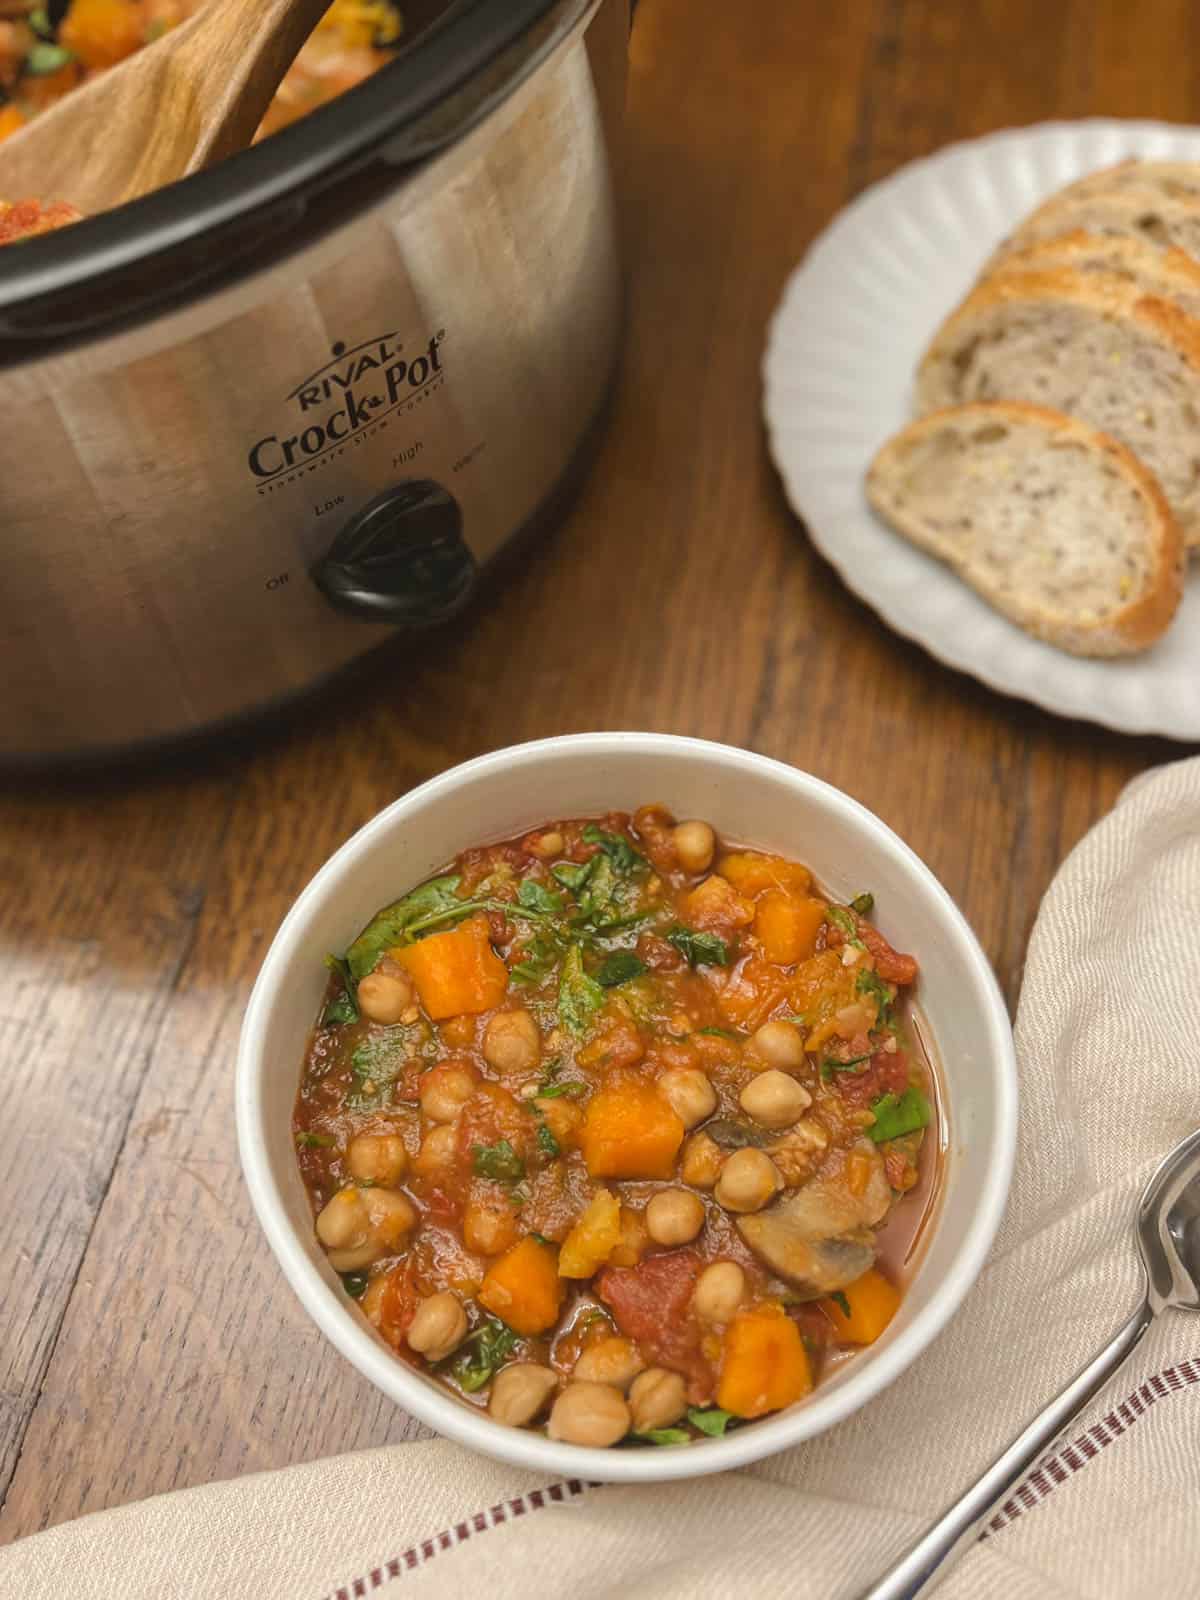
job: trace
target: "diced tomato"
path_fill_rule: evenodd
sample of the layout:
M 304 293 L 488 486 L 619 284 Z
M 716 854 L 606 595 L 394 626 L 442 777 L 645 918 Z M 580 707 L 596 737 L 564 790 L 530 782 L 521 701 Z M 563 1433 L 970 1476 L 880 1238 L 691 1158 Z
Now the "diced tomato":
M 881 1050 L 876 1052 L 862 1072 L 835 1073 L 833 1080 L 846 1103 L 858 1107 L 865 1107 L 880 1096 L 891 1093 L 900 1094 L 909 1084 L 909 1062 L 905 1051 L 886 1052 Z
M 869 922 L 859 921 L 859 935 L 874 959 L 877 972 L 886 981 L 904 986 L 911 985 L 918 975 L 918 965 L 914 957 L 897 952 L 877 929 Z
M 524 1159 L 529 1153 L 534 1135 L 534 1121 L 532 1113 L 520 1104 L 508 1090 L 493 1082 L 483 1082 L 466 1103 L 458 1123 L 458 1149 L 460 1161 L 468 1172 L 472 1168 L 474 1148 L 491 1146 L 502 1140 L 507 1140 L 517 1155 Z
M 701 1262 L 694 1250 L 679 1250 L 650 1257 L 634 1268 L 605 1268 L 595 1281 L 602 1300 L 611 1307 L 619 1331 L 637 1342 L 646 1360 L 684 1374 L 689 1379 L 689 1395 L 694 1403 L 703 1403 L 712 1393 L 713 1371 L 700 1349 L 701 1329 L 689 1309 Z

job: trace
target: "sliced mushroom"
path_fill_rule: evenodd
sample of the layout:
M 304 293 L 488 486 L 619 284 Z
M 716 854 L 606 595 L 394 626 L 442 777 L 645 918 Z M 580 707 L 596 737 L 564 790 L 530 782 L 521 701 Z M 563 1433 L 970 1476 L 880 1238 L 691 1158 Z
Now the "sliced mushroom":
M 870 1140 L 862 1139 L 852 1149 L 870 1164 L 869 1177 L 860 1194 L 853 1193 L 846 1180 L 847 1152 L 835 1152 L 808 1183 L 789 1191 L 765 1210 L 736 1219 L 741 1236 L 770 1269 L 809 1299 L 829 1294 L 853 1282 L 874 1263 L 875 1252 L 874 1226 L 884 1219 L 893 1198 L 880 1154 Z
M 724 1150 L 736 1150 L 749 1146 L 760 1148 L 768 1144 L 776 1135 L 767 1129 L 729 1119 L 720 1118 L 704 1123 L 703 1132 Z

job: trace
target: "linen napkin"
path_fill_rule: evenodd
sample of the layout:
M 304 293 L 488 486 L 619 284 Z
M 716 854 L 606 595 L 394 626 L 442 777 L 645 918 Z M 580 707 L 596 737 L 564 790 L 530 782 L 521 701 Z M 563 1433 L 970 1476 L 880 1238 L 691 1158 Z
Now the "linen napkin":
M 975 1475 L 1118 1326 L 1141 1292 L 1131 1227 L 1137 1195 L 1159 1158 L 1200 1120 L 1196 1015 L 1200 973 L 1200 758 L 1168 766 L 1138 780 L 1063 865 L 1042 906 L 1031 940 L 1017 1027 L 1023 1099 L 1018 1159 L 1008 1212 L 987 1268 L 954 1322 L 909 1372 L 859 1414 L 817 1440 L 744 1471 L 665 1487 L 591 1487 L 502 1467 L 443 1441 L 412 1443 L 176 1493 L 52 1529 L 0 1553 L 0 1594 L 25 1597 L 146 1595 L 170 1600 L 239 1593 L 265 1600 L 333 1600 L 383 1591 L 512 1600 L 552 1594 L 576 1597 L 852 1597 Z M 944 1585 L 945 1600 L 1162 1600 L 1200 1594 L 1200 1323 L 1176 1312 L 1162 1317 L 1119 1377 L 994 1521 Z

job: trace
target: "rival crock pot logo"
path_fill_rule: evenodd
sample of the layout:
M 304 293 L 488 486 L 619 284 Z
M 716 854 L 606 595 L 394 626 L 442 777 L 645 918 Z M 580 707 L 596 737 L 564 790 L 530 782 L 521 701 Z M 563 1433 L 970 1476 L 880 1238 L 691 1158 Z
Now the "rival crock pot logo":
M 441 349 L 446 330 L 438 330 L 415 355 L 402 354 L 404 347 L 394 331 L 372 338 L 350 349 L 340 342 L 332 347 L 332 360 L 301 381 L 286 398 L 296 406 L 300 414 L 291 431 L 273 432 L 258 440 L 248 452 L 247 466 L 260 486 L 283 481 L 343 452 L 349 443 L 360 443 L 370 434 L 386 426 L 390 417 L 426 398 L 442 379 Z

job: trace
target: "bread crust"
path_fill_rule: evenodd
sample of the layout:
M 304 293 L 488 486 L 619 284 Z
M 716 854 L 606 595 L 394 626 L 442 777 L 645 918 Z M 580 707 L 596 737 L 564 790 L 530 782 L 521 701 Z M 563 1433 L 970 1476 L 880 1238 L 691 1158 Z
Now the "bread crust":
M 1058 304 L 1091 310 L 1104 319 L 1129 321 L 1184 361 L 1197 380 L 1197 404 L 1200 408 L 1200 322 L 1161 294 L 1151 293 L 1136 283 L 1109 273 L 1048 264 L 1024 270 L 1004 270 L 981 281 L 939 328 L 917 367 L 916 408 L 919 415 L 956 401 L 955 390 L 946 375 L 952 371 L 957 350 L 970 343 L 970 327 L 997 306 Z M 1200 548 L 1200 490 L 1194 500 L 1174 506 L 1189 548 Z
M 989 602 L 1032 635 L 1073 654 L 1097 657 L 1125 655 L 1146 649 L 1165 633 L 1175 615 L 1183 590 L 1185 551 L 1182 531 L 1155 477 L 1127 447 L 1103 432 L 1053 409 L 1018 401 L 980 401 L 939 408 L 909 424 L 880 448 L 867 471 L 866 486 L 869 502 L 894 529 L 918 547 L 944 561 Z M 1108 457 L 1145 507 L 1149 534 L 1155 554 L 1153 578 L 1138 597 L 1120 611 L 1096 624 L 1071 623 L 1052 616 L 1021 615 L 969 578 L 952 553 L 940 547 L 891 503 L 889 482 L 913 447 L 948 424 L 974 426 L 1006 421 L 1043 427 L 1048 439 L 1069 440 Z

